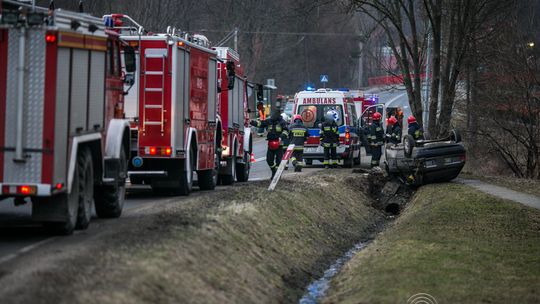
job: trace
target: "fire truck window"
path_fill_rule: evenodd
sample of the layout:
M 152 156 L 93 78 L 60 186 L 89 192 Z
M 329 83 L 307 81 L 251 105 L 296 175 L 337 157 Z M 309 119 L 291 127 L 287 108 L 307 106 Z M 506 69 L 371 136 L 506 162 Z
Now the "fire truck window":
M 302 116 L 305 126 L 309 128 L 318 128 L 318 124 L 323 122 L 326 113 L 331 110 L 335 111 L 336 117 L 336 122 L 338 126 L 343 125 L 343 110 L 341 105 L 300 105 L 297 112 Z

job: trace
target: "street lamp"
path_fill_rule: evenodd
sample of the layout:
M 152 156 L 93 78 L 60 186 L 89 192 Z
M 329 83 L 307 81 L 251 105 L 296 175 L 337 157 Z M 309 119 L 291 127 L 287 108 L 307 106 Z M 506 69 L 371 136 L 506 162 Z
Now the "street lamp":
M 529 48 L 533 48 L 535 45 L 535 43 L 531 41 L 532 42 L 528 42 L 527 45 Z

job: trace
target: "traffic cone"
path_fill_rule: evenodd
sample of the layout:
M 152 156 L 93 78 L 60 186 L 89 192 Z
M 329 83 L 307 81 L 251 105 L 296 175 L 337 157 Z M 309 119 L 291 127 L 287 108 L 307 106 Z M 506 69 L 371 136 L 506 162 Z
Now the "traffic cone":
M 250 161 L 251 163 L 255 163 L 256 161 L 254 157 L 254 155 L 252 152 L 251 155 Z

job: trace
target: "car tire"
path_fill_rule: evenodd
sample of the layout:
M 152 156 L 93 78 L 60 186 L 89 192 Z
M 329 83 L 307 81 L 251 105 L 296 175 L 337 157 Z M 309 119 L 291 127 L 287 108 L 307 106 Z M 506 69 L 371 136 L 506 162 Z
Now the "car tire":
M 456 129 L 452 129 L 451 132 L 450 137 L 451 141 L 453 141 L 457 143 L 461 142 L 461 136 L 460 132 Z
M 403 140 L 403 144 L 405 157 L 409 158 L 412 156 L 412 152 L 414 148 L 415 144 L 414 138 L 410 135 L 408 134 L 404 136 Z

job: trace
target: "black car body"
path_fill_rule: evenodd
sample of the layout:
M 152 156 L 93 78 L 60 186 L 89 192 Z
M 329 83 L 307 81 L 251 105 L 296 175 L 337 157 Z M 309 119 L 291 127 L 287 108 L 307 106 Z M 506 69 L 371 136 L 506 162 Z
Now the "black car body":
M 436 182 L 442 182 L 449 181 L 457 177 L 465 164 L 466 158 L 466 151 L 464 147 L 460 142 L 459 134 L 454 130 L 451 135 L 447 138 L 436 140 L 424 140 L 414 141 L 411 136 L 407 135 L 404 137 L 403 142 L 397 145 L 387 144 L 385 151 L 385 167 L 389 174 L 395 175 L 405 179 L 407 183 L 417 185 Z

